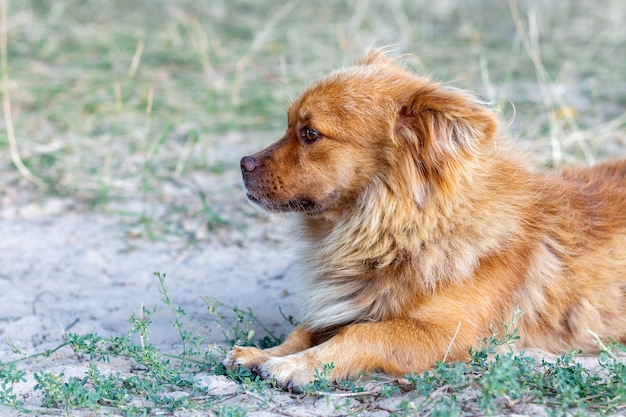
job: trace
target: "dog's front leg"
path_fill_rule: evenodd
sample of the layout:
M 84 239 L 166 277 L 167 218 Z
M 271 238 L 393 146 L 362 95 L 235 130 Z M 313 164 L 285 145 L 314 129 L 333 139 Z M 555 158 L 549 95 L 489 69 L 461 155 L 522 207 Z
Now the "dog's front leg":
M 227 354 L 223 362 L 224 366 L 230 369 L 238 367 L 245 367 L 257 372 L 261 366 L 271 357 L 281 357 L 305 350 L 312 346 L 312 335 L 305 325 L 299 325 L 294 330 L 281 345 L 271 348 L 262 350 L 255 347 L 234 346 L 232 350 Z
M 314 380 L 316 369 L 320 369 L 326 364 L 331 364 L 329 379 L 333 380 L 355 377 L 364 372 L 379 370 L 391 375 L 401 376 L 412 371 L 421 372 L 432 367 L 437 360 L 442 360 L 451 344 L 455 347 L 448 355 L 449 360 L 465 358 L 470 343 L 471 333 L 461 330 L 455 337 L 454 326 L 443 328 L 432 324 L 406 320 L 391 321 L 355 324 L 347 326 L 334 336 L 322 344 L 289 355 L 266 358 L 259 370 L 262 377 L 268 379 L 274 379 L 279 386 L 288 389 L 296 389 Z

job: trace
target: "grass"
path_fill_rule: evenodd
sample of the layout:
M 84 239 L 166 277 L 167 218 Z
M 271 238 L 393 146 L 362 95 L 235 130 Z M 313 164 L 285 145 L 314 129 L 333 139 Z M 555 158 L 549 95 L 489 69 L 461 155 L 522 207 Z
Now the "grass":
M 319 3 L 292 0 L 287 2 L 126 0 L 0 1 L 0 78 L 2 82 L 3 126 L 0 133 L 1 198 L 44 202 L 52 196 L 70 200 L 74 209 L 110 211 L 132 224 L 129 235 L 161 239 L 173 236 L 195 243 L 259 220 L 242 209 L 238 187 L 238 158 L 279 138 L 285 125 L 284 108 L 302 87 L 325 72 L 352 61 L 370 46 L 392 46 L 415 71 L 478 93 L 499 108 L 512 134 L 541 164 L 585 163 L 626 152 L 626 78 L 626 5 L 616 1 L 527 2 L 488 0 L 457 2 L 332 1 Z M 139 415 L 186 410 L 209 410 L 218 415 L 242 415 L 259 408 L 282 410 L 270 385 L 243 369 L 228 373 L 220 364 L 222 352 L 184 329 L 185 311 L 168 298 L 163 276 L 158 276 L 164 303 L 131 318 L 128 334 L 111 336 L 67 334 L 63 344 L 52 350 L 31 354 L 16 352 L 17 360 L 0 364 L 0 404 L 31 413 L 83 410 Z M 386 379 L 332 382 L 325 377 L 332 364 L 326 364 L 300 400 L 314 408 L 313 398 L 324 397 L 347 415 L 378 407 L 384 398 L 398 398 L 391 411 L 397 415 L 454 415 L 502 413 L 536 404 L 555 416 L 624 413 L 626 371 L 619 344 L 604 346 L 597 371 L 581 367 L 572 353 L 547 362 L 499 349 L 511 339 L 491 339 L 473 353 L 469 363 L 440 364 L 424 375 L 407 375 L 402 383 Z M 249 311 L 206 299 L 224 338 L 221 345 L 252 344 L 267 347 L 280 341 Z M 180 337 L 181 351 L 173 353 L 149 342 L 154 308 L 169 310 Z M 207 392 L 194 378 L 199 374 L 228 377 L 238 382 L 238 392 L 252 400 L 242 407 Z M 57 370 L 29 375 L 22 365 L 33 360 L 47 361 L 61 352 L 86 365 L 84 375 L 67 375 Z M 28 409 L 14 391 L 25 379 L 36 382 L 36 392 L 43 397 L 43 409 Z M 111 373 L 101 366 L 108 360 L 124 360 L 123 372 Z M 235 320 L 219 319 L 224 310 Z
M 505 120 L 514 119 L 510 127 L 544 163 L 558 164 L 565 159 L 591 159 L 613 153 L 623 136 L 626 62 L 615 57 L 626 56 L 623 6 L 612 1 L 592 5 L 577 1 L 542 5 L 488 0 L 432 7 L 428 2 L 401 3 L 332 1 L 321 7 L 303 1 L 251 3 L 247 1 L 199 3 L 188 0 L 172 3 L 164 0 L 131 2 L 99 0 L 84 2 L 70 0 L 53 4 L 32 0 L 5 2 L 7 19 L 2 51 L 3 98 L 6 127 L 0 135 L 0 148 L 8 148 L 11 158 L 0 162 L 7 183 L 75 199 L 84 206 L 116 211 L 129 200 L 137 201 L 136 218 L 146 218 L 145 207 L 180 197 L 195 186 L 188 181 L 196 173 L 236 167 L 238 157 L 248 149 L 253 150 L 277 137 L 284 126 L 284 106 L 309 81 L 338 66 L 348 63 L 372 45 L 392 45 L 395 50 L 412 54 L 406 59 L 417 71 L 477 92 L 502 109 Z M 203 210 L 200 195 L 189 198 L 192 216 Z M 181 219 L 151 212 L 148 218 L 176 224 Z M 174 183 L 180 191 L 163 193 L 163 183 Z M 207 204 L 219 206 L 222 201 L 214 196 Z M 243 152 L 227 151 L 240 146 Z
M 126 416 L 153 415 L 183 410 L 242 416 L 251 411 L 271 408 L 279 411 L 288 406 L 273 404 L 272 381 L 263 381 L 246 369 L 226 370 L 221 363 L 223 351 L 215 345 L 208 349 L 202 338 L 186 330 L 184 322 L 185 310 L 174 305 L 168 294 L 163 273 L 155 273 L 163 303 L 150 309 L 143 307 L 139 317 L 131 316 L 128 334 L 103 337 L 97 334 L 66 334 L 64 342 L 51 350 L 29 355 L 17 351 L 18 359 L 0 364 L 0 403 L 25 413 L 63 413 L 68 416 L 82 410 L 122 414 Z M 548 415 L 604 415 L 626 410 L 626 360 L 615 353 L 626 352 L 626 347 L 615 343 L 602 345 L 598 370 L 589 370 L 576 361 L 576 351 L 565 354 L 551 361 L 536 359 L 506 348 L 519 337 L 513 322 L 470 351 L 469 362 L 437 363 L 433 370 L 419 375 L 411 374 L 400 380 L 378 377 L 347 381 L 331 381 L 327 378 L 334 364 L 326 364 L 316 372 L 315 381 L 304 387 L 302 395 L 293 395 L 293 403 L 325 397 L 339 413 L 351 414 L 379 408 L 378 402 L 384 399 L 397 397 L 392 412 L 396 415 L 491 415 L 509 411 L 525 410 L 529 405 L 541 406 Z M 222 346 L 245 344 L 267 347 L 281 342 L 265 327 L 262 339 L 251 330 L 255 323 L 260 324 L 252 312 L 207 300 L 207 304 L 223 334 Z M 173 326 L 180 333 L 180 350 L 175 353 L 165 352 L 150 342 L 151 316 L 158 308 L 164 308 L 171 313 Z M 71 376 L 64 373 L 39 371 L 30 374 L 20 366 L 32 360 L 44 361 L 63 350 L 70 351 L 76 363 L 83 363 L 84 375 Z M 225 376 L 240 385 L 235 392 L 224 395 L 216 394 L 196 380 L 199 374 L 216 377 Z M 14 392 L 15 387 L 29 379 L 35 381 L 34 390 L 42 396 L 42 407 L 25 406 Z M 125 360 L 127 371 L 103 372 L 98 364 L 115 360 Z M 226 310 L 235 314 L 235 324 L 226 328 L 219 317 Z M 238 394 L 255 401 L 238 400 L 239 407 L 226 402 Z
M 157 307 L 150 309 L 143 307 L 139 317 L 132 316 L 129 320 L 130 326 L 128 334 L 119 336 L 103 337 L 97 334 L 80 335 L 69 333 L 65 335 L 65 342 L 55 348 L 40 353 L 24 356 L 14 361 L 0 364 L 0 403 L 25 412 L 43 412 L 39 409 L 23 407 L 12 390 L 15 384 L 26 381 L 27 373 L 17 367 L 27 361 L 49 357 L 63 349 L 70 349 L 77 361 L 89 364 L 83 377 L 67 376 L 62 372 L 58 373 L 40 371 L 27 376 L 35 380 L 34 391 L 43 393 L 42 408 L 61 410 L 70 416 L 73 410 L 88 409 L 110 412 L 120 412 L 127 416 L 142 415 L 158 410 L 208 410 L 217 411 L 224 408 L 220 405 L 221 399 L 211 395 L 206 388 L 198 387 L 193 377 L 198 373 L 207 372 L 214 374 L 227 375 L 234 380 L 249 384 L 268 385 L 261 382 L 248 371 L 227 372 L 221 364 L 222 350 L 216 347 L 217 351 L 208 348 L 201 338 L 193 335 L 185 329 L 182 319 L 186 314 L 183 308 L 173 305 L 165 287 L 165 275 L 154 273 L 159 282 L 159 291 L 162 296 L 162 305 L 173 314 L 173 326 L 179 332 L 181 351 L 174 354 L 161 351 L 150 342 L 151 318 Z M 233 329 L 223 331 L 227 344 L 251 343 L 254 334 L 249 328 L 255 319 L 252 314 L 233 308 L 237 319 Z M 103 374 L 98 367 L 98 362 L 108 362 L 114 358 L 133 362 L 128 373 Z M 208 301 L 210 311 L 217 315 L 222 306 Z M 267 334 L 275 340 L 279 341 L 271 334 Z M 138 343 L 133 337 L 138 336 Z

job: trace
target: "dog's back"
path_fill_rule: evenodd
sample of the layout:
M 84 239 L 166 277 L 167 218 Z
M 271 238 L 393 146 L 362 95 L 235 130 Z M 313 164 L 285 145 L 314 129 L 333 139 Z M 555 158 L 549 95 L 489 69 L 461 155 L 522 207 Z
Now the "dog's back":
M 522 291 L 517 294 L 516 305 L 524 310 L 524 316 L 520 323 L 520 331 L 525 345 L 539 347 L 554 351 L 562 351 L 568 348 L 581 348 L 592 351 L 597 348 L 590 331 L 602 335 L 610 335 L 618 341 L 626 342 L 626 160 L 604 162 L 587 168 L 568 168 L 560 174 L 552 174 L 544 179 L 547 189 L 538 216 L 543 219 L 545 228 L 541 231 L 545 236 L 538 236 L 534 258 Z
M 568 169 L 564 171 L 564 177 L 582 184 L 602 188 L 608 187 L 617 194 L 626 194 L 626 160 L 615 160 L 603 162 L 587 168 Z

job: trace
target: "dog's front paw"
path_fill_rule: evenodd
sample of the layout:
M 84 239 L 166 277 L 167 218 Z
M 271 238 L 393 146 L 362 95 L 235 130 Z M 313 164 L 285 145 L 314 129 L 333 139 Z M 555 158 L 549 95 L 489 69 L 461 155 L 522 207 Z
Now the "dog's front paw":
M 239 367 L 244 367 L 249 369 L 256 373 L 260 368 L 270 357 L 262 350 L 255 347 L 250 347 L 234 346 L 232 350 L 227 354 L 222 364 L 228 369 L 231 369 Z
M 275 381 L 276 385 L 285 390 L 295 392 L 300 392 L 303 387 L 314 380 L 315 366 L 311 366 L 304 356 L 296 354 L 283 357 L 273 357 L 268 359 L 259 369 L 259 375 L 264 379 L 271 379 Z

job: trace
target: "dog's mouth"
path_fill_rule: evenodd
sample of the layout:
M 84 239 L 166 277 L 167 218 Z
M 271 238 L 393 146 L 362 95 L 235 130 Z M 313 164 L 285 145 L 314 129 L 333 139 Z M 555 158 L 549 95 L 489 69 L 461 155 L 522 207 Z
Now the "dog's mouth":
M 309 198 L 299 198 L 293 199 L 283 202 L 272 200 L 264 197 L 260 197 L 250 192 L 247 193 L 247 198 L 252 202 L 271 212 L 299 212 L 309 214 L 315 214 L 321 212 L 321 207 L 313 200 Z
M 313 200 L 306 198 L 301 199 L 291 200 L 286 204 L 294 211 L 311 212 L 316 212 L 317 204 Z

